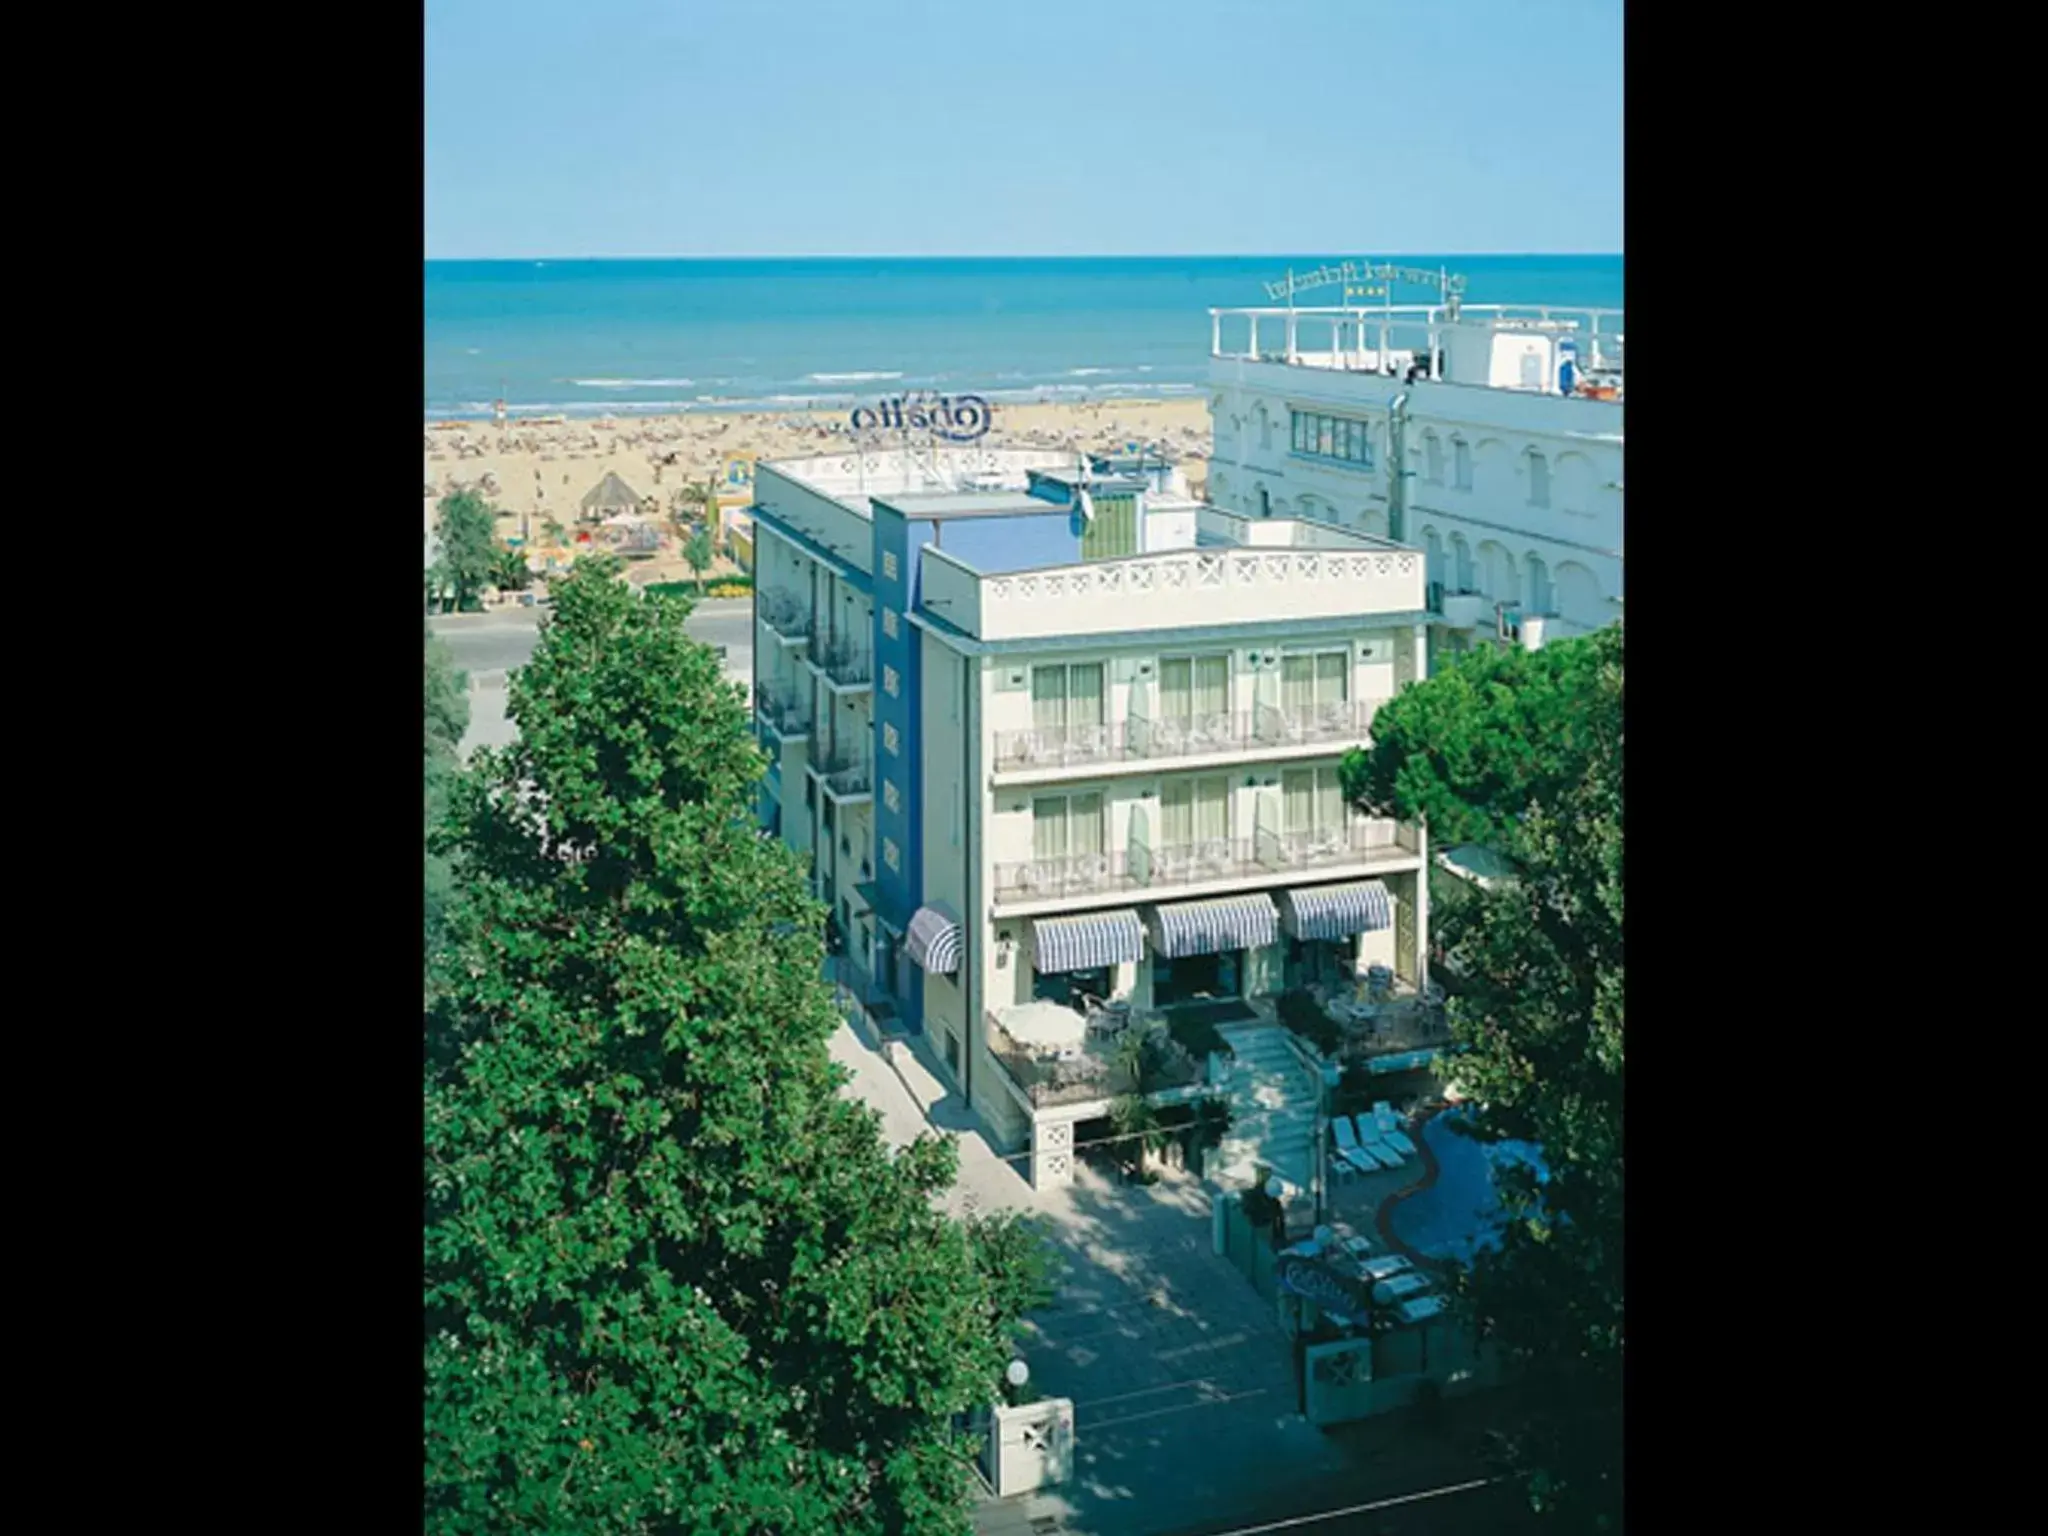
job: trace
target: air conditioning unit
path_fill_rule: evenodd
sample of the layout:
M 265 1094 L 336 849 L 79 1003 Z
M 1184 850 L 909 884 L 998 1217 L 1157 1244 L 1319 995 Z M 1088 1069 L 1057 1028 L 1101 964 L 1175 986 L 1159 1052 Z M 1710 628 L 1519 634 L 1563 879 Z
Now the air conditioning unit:
M 1497 622 L 1497 637 L 1504 642 L 1512 642 L 1519 641 L 1521 633 L 1521 617 L 1519 610 L 1511 608 L 1504 604 L 1496 604 Z

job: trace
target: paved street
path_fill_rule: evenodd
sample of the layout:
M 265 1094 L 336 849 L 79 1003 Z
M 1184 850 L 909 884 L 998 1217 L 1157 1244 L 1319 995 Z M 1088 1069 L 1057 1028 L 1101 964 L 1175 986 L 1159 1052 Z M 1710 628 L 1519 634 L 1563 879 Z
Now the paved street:
M 955 1136 L 962 1163 L 951 1209 L 1026 1210 L 1042 1220 L 1064 1267 L 1055 1303 L 1030 1319 L 1022 1350 L 1038 1390 L 1075 1401 L 1076 1463 L 1072 1483 L 1047 1493 L 981 1503 L 974 1518 L 978 1536 L 1187 1536 L 1338 1510 L 1457 1485 L 1482 1476 L 1454 1428 L 1435 1435 L 1396 1415 L 1321 1432 L 1299 1414 L 1292 1351 L 1272 1307 L 1213 1249 L 1209 1195 L 1199 1180 L 1172 1174 L 1150 1187 L 1113 1184 L 1084 1162 L 1071 1190 L 1032 1192 L 1019 1160 L 1002 1158 L 982 1135 L 976 1119 L 934 1073 L 921 1045 L 882 1053 L 865 1034 L 842 1024 L 831 1053 L 854 1074 L 846 1090 L 881 1112 L 883 1135 L 894 1146 L 935 1129 Z M 1301 1531 L 1357 1531 L 1379 1536 L 1461 1536 L 1520 1530 L 1524 1513 L 1513 1497 L 1481 1489 L 1304 1523 Z
M 504 711 L 508 671 L 526 663 L 536 643 L 539 623 L 547 608 L 507 608 L 484 614 L 435 616 L 427 623 L 449 648 L 456 666 L 469 674 L 470 725 L 459 750 L 465 758 L 478 745 L 503 746 L 515 735 Z M 727 647 L 727 675 L 743 682 L 751 678 L 753 625 L 751 599 L 707 599 L 698 605 L 687 624 L 690 633 L 707 644 Z

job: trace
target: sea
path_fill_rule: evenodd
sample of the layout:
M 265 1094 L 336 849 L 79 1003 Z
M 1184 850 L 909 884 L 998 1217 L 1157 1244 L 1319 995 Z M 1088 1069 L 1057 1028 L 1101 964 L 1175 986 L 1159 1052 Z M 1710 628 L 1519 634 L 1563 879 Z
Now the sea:
M 1204 387 L 1210 340 L 1209 308 L 1272 305 L 1266 284 L 1350 259 L 1462 275 L 1464 302 L 1619 308 L 1624 303 L 1621 255 L 1353 255 L 1349 257 L 923 258 L 427 261 L 424 270 L 425 412 L 428 419 L 483 419 L 502 398 L 512 416 L 590 416 L 729 410 L 793 411 L 841 407 L 907 391 L 977 394 L 996 402 L 1194 395 Z M 1436 303 L 1435 289 L 1396 281 L 1387 303 Z M 1302 306 L 1341 302 L 1340 287 L 1300 295 Z

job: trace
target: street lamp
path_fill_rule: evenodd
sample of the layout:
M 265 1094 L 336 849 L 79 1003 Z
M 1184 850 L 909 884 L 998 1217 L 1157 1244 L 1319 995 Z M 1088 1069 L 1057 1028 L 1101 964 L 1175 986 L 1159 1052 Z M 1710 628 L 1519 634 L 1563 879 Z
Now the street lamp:
M 1022 1359 L 1013 1359 L 1005 1370 L 1005 1378 L 1012 1388 L 1021 1388 L 1027 1383 L 1030 1374 L 1028 1366 Z

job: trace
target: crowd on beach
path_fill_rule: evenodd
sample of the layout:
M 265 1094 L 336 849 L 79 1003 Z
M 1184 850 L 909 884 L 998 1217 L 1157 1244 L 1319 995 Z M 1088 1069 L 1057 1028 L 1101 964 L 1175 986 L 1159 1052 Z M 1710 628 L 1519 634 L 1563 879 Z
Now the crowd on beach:
M 433 424 L 424 434 L 425 494 L 430 500 L 460 489 L 478 488 L 508 513 L 573 514 L 583 495 L 608 473 L 616 473 L 641 495 L 669 502 L 685 486 L 724 479 L 730 462 L 792 458 L 853 447 L 854 437 L 844 414 L 819 412 L 701 414 L 573 420 L 558 418 Z M 1076 451 L 1111 451 L 1134 445 L 1168 454 L 1183 463 L 1192 482 L 1202 480 L 1211 439 L 1205 400 L 1199 398 L 1049 403 L 997 407 L 986 442 L 990 446 L 1061 448 Z

